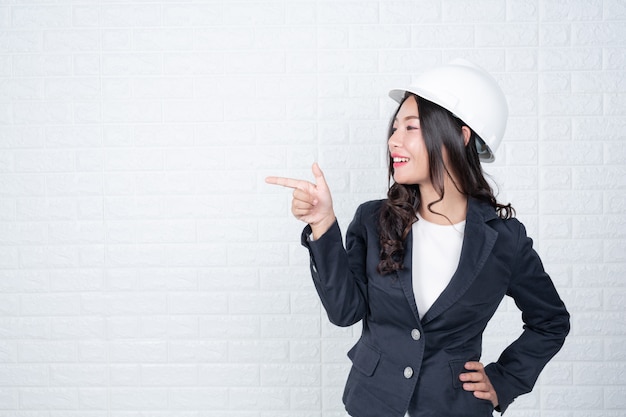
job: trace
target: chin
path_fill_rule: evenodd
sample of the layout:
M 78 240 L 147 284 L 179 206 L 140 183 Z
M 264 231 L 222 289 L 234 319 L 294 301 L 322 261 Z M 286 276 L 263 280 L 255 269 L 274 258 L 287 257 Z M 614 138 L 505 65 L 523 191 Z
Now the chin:
M 393 178 L 394 182 L 401 185 L 412 186 L 418 186 L 423 183 L 427 182 L 414 177 L 410 177 L 399 175 L 394 175 Z
M 416 185 L 416 183 L 415 182 L 408 179 L 400 176 L 394 176 L 393 178 L 395 183 L 402 185 Z

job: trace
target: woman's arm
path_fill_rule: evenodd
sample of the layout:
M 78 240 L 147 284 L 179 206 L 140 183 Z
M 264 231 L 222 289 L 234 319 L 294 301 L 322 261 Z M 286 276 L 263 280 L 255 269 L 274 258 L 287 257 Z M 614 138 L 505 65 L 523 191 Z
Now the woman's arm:
M 527 235 L 523 225 L 519 223 L 518 245 L 513 273 L 507 295 L 511 296 L 522 313 L 524 331 L 519 338 L 507 347 L 496 362 L 486 366 L 485 371 L 491 383 L 497 392 L 499 403 L 499 411 L 503 412 L 517 396 L 531 391 L 541 371 L 548 362 L 561 348 L 570 328 L 570 316 L 556 290 L 551 279 L 544 270 L 541 260 L 532 247 L 532 241 Z
M 366 253 L 365 231 L 360 221 L 360 209 L 348 229 L 346 243 L 347 251 L 343 245 L 342 236 L 333 209 L 331 193 L 320 168 L 316 162 L 312 168 L 315 184 L 307 181 L 281 177 L 267 177 L 265 182 L 294 189 L 291 210 L 297 219 L 308 223 L 302 235 L 302 244 L 309 249 L 311 260 L 311 272 L 315 286 L 331 322 L 340 326 L 349 326 L 359 321 L 366 312 L 366 283 L 364 266 Z
M 311 274 L 318 294 L 331 322 L 339 326 L 349 326 L 361 320 L 367 312 L 367 283 L 365 267 L 366 250 L 367 246 L 365 226 L 361 222 L 363 206 L 357 209 L 353 220 L 348 228 L 346 236 L 346 248 L 344 248 L 340 229 L 336 221 L 320 238 L 313 241 L 309 240 L 310 226 L 306 227 L 302 235 L 302 244 L 309 249 Z

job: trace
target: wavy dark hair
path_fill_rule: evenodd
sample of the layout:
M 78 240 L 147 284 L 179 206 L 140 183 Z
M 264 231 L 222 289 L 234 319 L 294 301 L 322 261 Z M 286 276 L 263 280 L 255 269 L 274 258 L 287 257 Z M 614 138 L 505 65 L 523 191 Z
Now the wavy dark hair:
M 492 206 L 500 218 L 505 219 L 513 217 L 515 212 L 510 203 L 506 205 L 498 203 L 491 187 L 485 178 L 476 146 L 476 133 L 471 131 L 470 141 L 465 145 L 462 129 L 466 124 L 447 110 L 436 104 L 408 92 L 404 100 L 413 96 L 417 103 L 420 120 L 420 126 L 428 155 L 430 179 L 440 198 L 427 206 L 428 210 L 436 214 L 443 215 L 432 210 L 432 206 L 444 198 L 444 179 L 448 174 L 453 180 L 454 186 L 464 195 L 486 202 Z M 394 172 L 392 157 L 388 154 L 388 174 L 390 186 L 379 216 L 380 261 L 377 268 L 379 273 L 386 275 L 403 268 L 405 249 L 404 242 L 417 218 L 417 213 L 421 203 L 419 185 L 405 185 L 392 182 Z M 401 103 L 391 120 L 389 127 L 388 138 L 393 134 L 393 123 L 402 104 Z M 443 150 L 445 146 L 449 166 L 444 163 Z

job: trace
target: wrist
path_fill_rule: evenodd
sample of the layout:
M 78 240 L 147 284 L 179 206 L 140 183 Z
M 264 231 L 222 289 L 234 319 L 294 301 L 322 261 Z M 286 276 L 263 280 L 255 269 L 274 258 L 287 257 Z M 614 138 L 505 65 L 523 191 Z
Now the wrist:
M 335 214 L 323 219 L 318 222 L 310 224 L 313 239 L 316 240 L 318 239 L 331 228 L 331 226 L 335 223 L 336 219 Z

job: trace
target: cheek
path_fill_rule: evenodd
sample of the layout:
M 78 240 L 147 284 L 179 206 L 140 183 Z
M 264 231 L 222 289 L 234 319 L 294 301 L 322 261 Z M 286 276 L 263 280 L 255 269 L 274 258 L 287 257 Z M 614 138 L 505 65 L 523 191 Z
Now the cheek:
M 425 145 L 421 137 L 411 142 L 410 147 L 410 151 L 415 159 L 422 161 L 428 159 L 427 151 Z

